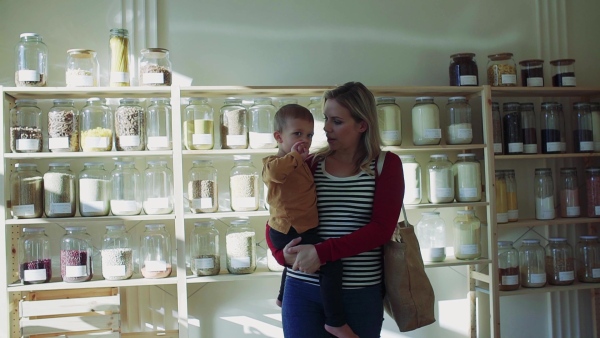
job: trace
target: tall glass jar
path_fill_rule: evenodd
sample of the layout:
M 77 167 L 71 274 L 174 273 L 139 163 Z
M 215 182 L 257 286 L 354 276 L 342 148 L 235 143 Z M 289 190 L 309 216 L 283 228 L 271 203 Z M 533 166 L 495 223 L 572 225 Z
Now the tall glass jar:
M 557 102 L 543 102 L 541 112 L 542 117 L 541 120 L 541 150 L 543 154 L 556 153 L 561 153 L 561 127 L 560 116 Z
M 559 103 L 557 104 L 559 117 L 560 124 L 559 122 L 560 134 L 560 152 L 562 153 L 566 153 L 566 137 L 567 133 L 566 128 L 566 122 L 565 115 L 564 113 L 562 104 Z
M 457 202 L 474 202 L 481 201 L 482 195 L 481 189 L 482 185 L 481 178 L 481 170 L 480 165 L 476 158 L 476 155 L 471 153 L 457 154 L 457 160 L 453 166 L 452 169 L 454 177 L 454 194 Z
M 150 105 L 147 109 L 146 117 L 146 149 L 152 151 L 172 150 L 172 128 L 171 124 L 172 116 L 172 109 L 170 103 L 170 99 L 166 98 L 150 98 Z
M 497 54 L 488 55 L 487 74 L 488 84 L 492 86 L 517 86 L 517 74 L 516 65 L 512 53 L 499 53 Z
M 592 118 L 592 126 L 594 146 L 594 152 L 600 152 L 600 103 L 596 102 L 592 103 L 590 103 L 590 110 Z
M 578 185 L 577 170 L 574 166 L 570 168 L 560 168 L 560 199 L 559 206 L 560 204 L 561 217 L 565 218 L 570 217 L 578 217 L 581 215 L 580 206 Z
M 20 40 L 15 49 L 15 58 L 16 64 L 15 71 L 15 85 L 18 87 L 35 87 L 46 86 L 48 74 L 48 48 L 42 40 L 42 36 L 36 33 L 21 33 Z
M 124 225 L 106 225 L 106 232 L 103 237 L 101 254 L 102 262 L 102 271 L 103 277 L 107 280 L 123 280 L 131 278 L 134 272 L 133 261 L 133 252 L 131 236 L 127 233 Z
M 521 83 L 523 87 L 544 87 L 544 77 L 543 66 L 544 60 L 538 59 L 532 59 L 528 60 L 525 60 L 518 62 L 521 67 Z
M 164 224 L 145 224 L 145 231 L 141 234 L 140 245 L 140 258 L 139 256 L 140 271 L 143 277 L 150 279 L 167 277 L 172 273 L 171 255 L 171 235 L 166 229 Z
M 454 219 L 454 254 L 457 259 L 465 260 L 481 258 L 481 223 L 473 210 L 459 210 L 456 217 Z
M 458 53 L 450 56 L 451 59 L 449 69 L 450 86 L 478 86 L 478 69 L 474 53 Z
M 446 111 L 449 116 L 449 124 L 447 128 L 446 143 L 451 145 L 460 144 L 468 144 L 472 143 L 473 137 L 471 107 L 465 97 L 450 97 L 446 106 Z
M 538 239 L 523 239 L 522 244 L 519 248 L 519 265 L 521 286 L 525 287 L 534 288 L 542 287 L 546 285 L 545 258 L 545 251 Z
M 519 289 L 519 253 L 513 246 L 513 241 L 498 241 L 498 265 L 499 287 L 499 291 L 511 291 Z
M 579 282 L 596 283 L 600 282 L 600 244 L 598 241 L 598 236 L 580 236 L 576 249 L 577 255 L 577 274 Z
M 110 71 L 109 76 L 109 83 L 110 87 L 115 87 L 130 86 L 129 52 L 129 43 L 128 30 L 116 28 L 110 30 L 109 50 L 110 56 L 110 62 L 109 67 Z
M 575 279 L 575 265 L 572 247 L 567 242 L 566 238 L 549 238 L 549 242 L 546 247 L 546 274 L 548 283 L 552 285 L 569 285 L 573 283 Z
M 552 68 L 552 81 L 553 87 L 572 87 L 576 86 L 576 80 L 574 68 L 575 59 L 559 59 L 550 61 Z
M 143 200 L 143 192 L 144 186 L 142 177 L 140 173 L 136 168 L 134 162 L 126 161 L 116 161 L 114 170 L 111 173 L 111 190 L 110 207 L 113 215 L 118 216 L 137 215 L 141 213 Z
M 508 223 L 508 206 L 507 185 L 505 171 L 503 170 L 495 170 L 495 189 L 496 211 L 496 223 Z
M 416 161 L 414 155 L 401 155 L 400 157 L 402 164 L 404 178 L 405 190 L 403 201 L 404 205 L 413 205 L 421 203 L 421 168 L 420 164 Z
M 536 219 L 541 220 L 548 220 L 556 218 L 554 206 L 555 204 L 554 195 L 554 186 L 551 169 L 549 168 L 535 168 L 535 201 Z
M 74 106 L 74 100 L 68 99 L 58 99 L 53 101 L 53 106 L 48 113 L 48 149 L 52 152 L 75 152 L 79 151 L 80 143 L 79 120 L 79 112 Z
M 110 175 L 105 169 L 103 163 L 97 162 L 88 162 L 84 164 L 84 169 L 80 172 L 78 185 L 79 191 L 79 209 L 80 215 L 85 217 L 90 216 L 109 216 L 110 208 L 111 187 L 110 180 Z
M 523 137 L 523 153 L 528 154 L 537 154 L 537 135 L 536 120 L 533 103 L 521 103 L 520 106 L 521 121 L 521 125 Z
M 257 98 L 249 109 L 249 115 L 248 119 L 249 129 L 249 140 L 250 148 L 255 149 L 269 149 L 277 147 L 277 142 L 273 136 L 274 130 L 274 125 L 273 123 L 276 109 L 272 104 L 272 100 L 268 98 Z
M 112 115 L 111 109 L 106 104 L 104 99 L 96 98 L 90 98 L 87 101 L 81 112 L 81 123 L 80 127 L 81 135 L 81 150 L 85 152 L 90 151 L 111 151 L 113 146 Z
M 448 203 L 454 201 L 454 180 L 452 167 L 452 163 L 448 159 L 447 155 L 443 154 L 435 154 L 430 156 L 430 160 L 427 165 L 428 191 L 428 199 L 430 203 Z
M 499 104 L 496 102 L 492 102 L 492 112 L 493 134 L 493 149 L 495 155 L 500 155 L 504 153 L 503 144 L 503 140 L 502 121 L 499 109 Z
M 190 211 L 193 213 L 199 213 L 216 212 L 218 209 L 217 171 L 212 165 L 212 160 L 197 160 L 192 162 L 192 167 L 189 171 L 187 189 Z
M 145 146 L 145 137 L 146 129 L 144 109 L 140 105 L 140 101 L 136 99 L 125 98 L 120 100 L 120 105 L 115 112 L 115 145 L 117 151 L 137 151 L 144 150 Z
M 66 233 L 61 240 L 60 262 L 61 268 L 61 277 L 64 282 L 83 282 L 91 280 L 93 276 L 93 266 L 92 261 L 93 249 L 91 241 L 91 237 L 87 232 L 87 228 L 83 226 L 81 227 L 65 227 Z
M 214 226 L 214 222 L 212 221 L 194 222 L 194 230 L 192 231 L 190 247 L 190 268 L 193 275 L 198 276 L 205 276 L 218 275 L 220 270 L 219 232 Z
M 19 275 L 21 282 L 25 285 L 45 283 L 50 282 L 52 275 L 52 271 L 50 241 L 43 228 L 33 228 L 24 228 L 21 236 L 19 240 Z
M 172 67 L 169 55 L 169 50 L 162 48 L 146 48 L 141 50 L 141 56 L 139 62 L 139 76 L 140 86 L 171 86 L 172 82 Z
M 50 218 L 61 217 L 71 217 L 75 216 L 76 210 L 76 180 L 75 176 L 70 169 L 70 163 L 49 163 L 49 170 L 43 175 L 44 187 L 44 209 L 46 216 Z
M 578 153 L 594 151 L 594 147 L 592 117 L 589 103 L 581 102 L 573 103 L 573 118 L 572 123 L 574 152 Z
M 233 211 L 254 211 L 258 210 L 259 204 L 259 179 L 258 172 L 248 156 L 237 155 L 234 159 L 234 165 L 230 173 L 230 193 L 231 207 Z
M 421 218 L 415 227 L 415 233 L 420 245 L 421 255 L 425 262 L 440 262 L 444 261 L 446 257 L 445 248 L 445 222 L 440 216 L 440 212 L 423 212 Z
M 95 87 L 99 86 L 99 65 L 98 60 L 96 57 L 96 52 L 92 50 L 82 49 L 71 49 L 67 51 L 66 75 L 65 73 L 66 87 Z
M 382 140 L 382 144 L 386 146 L 397 146 L 401 145 L 401 112 L 400 108 L 396 103 L 396 99 L 393 97 L 381 97 L 377 99 L 377 110 L 379 129 Z
M 206 150 L 214 148 L 214 131 L 213 127 L 214 119 L 214 113 L 213 109 L 208 103 L 208 98 L 191 98 L 185 109 L 185 118 L 183 131 L 184 133 L 184 144 L 187 150 Z
M 11 217 L 21 219 L 30 218 L 38 218 L 42 217 L 44 209 L 44 204 L 43 200 L 44 194 L 44 186 L 42 174 L 37 169 L 37 165 L 30 163 L 15 163 L 15 171 L 10 174 L 10 181 L 11 191 L 10 195 Z
M 440 143 L 442 135 L 441 134 L 439 112 L 439 107 L 434 102 L 433 97 L 417 97 L 416 102 L 412 109 L 412 118 L 413 144 L 417 146 L 426 145 L 437 145 Z
M 503 130 L 504 148 L 507 154 L 511 155 L 514 154 L 519 154 L 523 153 L 523 133 L 521 125 L 520 105 L 516 102 L 503 103 Z
M 41 116 L 41 109 L 37 105 L 37 101 L 30 99 L 21 99 L 15 101 L 15 106 L 10 111 L 11 116 L 10 139 L 10 147 L 12 152 L 17 153 L 29 153 L 42 152 L 43 144 L 43 138 Z
M 247 110 L 242 104 L 242 99 L 226 99 L 223 106 L 220 110 L 220 123 L 221 145 L 222 149 L 244 149 L 248 148 L 248 137 Z
M 235 220 L 230 223 L 231 224 L 227 231 L 226 238 L 227 270 L 232 274 L 248 274 L 254 272 L 256 268 L 256 246 L 255 231 L 249 225 L 247 220 Z
M 600 217 L 600 167 L 591 167 L 585 169 L 586 173 L 586 189 L 587 211 L 587 217 Z
M 314 133 L 311 145 L 311 149 L 317 149 L 322 148 L 328 145 L 327 140 L 324 129 L 324 115 L 322 109 L 322 97 L 310 97 L 310 101 L 307 107 L 313 116 L 314 122 Z
M 504 171 L 505 175 L 506 183 L 507 207 L 508 221 L 513 222 L 518 221 L 519 217 L 517 186 L 515 172 L 512 168 Z
M 144 174 L 144 179 L 145 191 L 144 195 L 143 208 L 146 214 L 150 215 L 165 214 L 170 214 L 173 210 L 174 206 L 173 193 L 173 174 L 167 165 L 167 161 L 161 160 L 156 160 L 152 161 L 148 161 Z

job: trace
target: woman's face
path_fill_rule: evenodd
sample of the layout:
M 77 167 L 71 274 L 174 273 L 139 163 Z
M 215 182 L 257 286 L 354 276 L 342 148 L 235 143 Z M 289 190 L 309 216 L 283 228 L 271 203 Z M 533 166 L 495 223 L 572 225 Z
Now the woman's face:
M 341 105 L 334 99 L 328 99 L 325 104 L 324 108 L 325 122 L 324 128 L 329 146 L 331 150 L 355 150 L 360 142 L 362 133 L 366 131 L 367 125 L 365 121 L 356 122 L 349 110 Z

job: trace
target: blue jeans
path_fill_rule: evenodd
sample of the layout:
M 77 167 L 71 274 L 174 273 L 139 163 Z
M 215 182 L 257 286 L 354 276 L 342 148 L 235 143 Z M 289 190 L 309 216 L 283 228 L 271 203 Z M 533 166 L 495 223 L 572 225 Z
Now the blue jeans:
M 325 318 L 319 286 L 307 283 L 289 276 L 286 281 L 282 313 L 283 330 L 285 338 L 328 338 L 332 337 L 324 330 Z M 362 338 L 379 338 L 382 327 L 383 317 L 382 284 L 358 289 L 343 289 L 343 304 L 347 322 L 356 335 Z

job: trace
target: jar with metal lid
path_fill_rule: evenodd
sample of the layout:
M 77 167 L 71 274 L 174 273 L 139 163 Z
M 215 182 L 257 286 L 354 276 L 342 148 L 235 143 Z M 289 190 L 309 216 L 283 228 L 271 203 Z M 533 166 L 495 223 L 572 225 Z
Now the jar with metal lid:
M 450 86 L 478 86 L 478 69 L 474 53 L 458 53 L 450 56 L 451 62 L 450 60 L 449 72 Z
M 579 194 L 578 185 L 577 170 L 574 166 L 570 168 L 560 168 L 560 199 L 559 206 L 560 204 L 561 217 L 567 218 L 570 217 L 578 217 L 581 215 L 580 208 Z
M 50 218 L 61 217 L 71 217 L 75 216 L 76 210 L 76 177 L 70 169 L 70 163 L 49 163 L 49 170 L 43 175 L 44 187 L 44 209 L 46 216 Z
M 565 238 L 549 238 L 549 242 L 546 247 L 546 267 L 545 267 L 548 283 L 552 285 L 569 285 L 573 283 L 575 279 L 575 265 L 572 248 Z
M 592 117 L 592 126 L 594 146 L 594 152 L 600 152 L 600 103 L 596 102 L 592 102 L 594 103 L 590 103 L 590 113 Z
M 377 110 L 379 129 L 382 140 L 382 144 L 386 146 L 397 146 L 401 145 L 401 112 L 400 108 L 396 103 L 396 99 L 393 97 L 381 97 L 377 99 Z
M 311 145 L 311 149 L 317 149 L 322 148 L 328 145 L 327 140 L 324 129 L 324 115 L 322 109 L 322 97 L 310 97 L 310 101 L 307 107 L 313 116 L 314 122 L 314 133 Z
M 234 156 L 234 165 L 230 173 L 230 193 L 231 207 L 233 211 L 254 211 L 258 210 L 259 204 L 259 177 L 257 169 L 253 165 L 249 156 L 239 155 Z
M 505 171 L 503 170 L 495 170 L 495 190 L 496 212 L 496 223 L 508 223 L 508 206 L 507 185 Z
M 141 234 L 140 245 L 140 252 L 139 261 L 141 274 L 145 278 L 151 279 L 168 277 L 172 271 L 171 235 L 166 229 L 164 224 L 145 224 L 145 231 Z
M 111 173 L 111 190 L 110 207 L 113 215 L 118 216 L 139 215 L 142 209 L 144 184 L 143 179 L 140 173 L 136 168 L 134 162 L 130 161 L 116 161 L 114 170 Z
M 513 241 L 498 241 L 498 266 L 499 288 L 500 291 L 511 291 L 519 289 L 519 253 L 513 246 Z
M 151 161 L 148 161 L 144 174 L 144 187 L 145 185 L 143 206 L 144 212 L 149 215 L 168 214 L 172 212 L 174 207 L 173 190 L 173 174 L 167 165 L 167 161 L 163 160 L 155 160 Z
M 234 274 L 248 274 L 254 272 L 256 268 L 256 242 L 254 229 L 250 227 L 247 220 L 235 220 L 231 222 L 226 235 L 226 262 L 229 273 Z
M 93 276 L 93 266 L 92 261 L 93 249 L 91 241 L 91 236 L 87 233 L 87 229 L 84 225 L 80 227 L 65 227 L 66 233 L 61 240 L 60 262 L 61 268 L 61 277 L 64 282 L 83 282 L 91 280 Z
M 513 222 L 518 221 L 519 215 L 518 203 L 517 196 L 517 185 L 516 181 L 515 172 L 512 168 L 508 170 L 504 170 L 506 182 L 507 209 L 508 219 L 509 222 Z
M 452 164 L 448 159 L 447 155 L 443 154 L 430 155 L 430 160 L 427 165 L 428 191 L 428 199 L 430 203 L 448 203 L 454 201 L 454 179 L 453 175 Z
M 541 110 L 541 150 L 543 154 L 556 153 L 561 153 L 561 131 L 560 116 L 557 102 L 543 102 Z
M 559 123 L 560 131 L 560 141 L 561 153 L 566 153 L 566 137 L 567 133 L 566 128 L 566 124 L 565 115 L 563 110 L 563 106 L 561 103 L 557 103 L 558 107 L 559 118 L 560 124 Z
M 99 86 L 99 63 L 95 51 L 84 49 L 71 49 L 67 51 L 66 78 L 66 87 L 94 87 Z
M 53 101 L 53 106 L 48 113 L 48 149 L 52 152 L 78 152 L 80 147 L 79 116 L 79 112 L 74 106 L 74 100 L 68 99 L 57 99 Z
M 535 184 L 534 189 L 535 201 L 536 219 L 541 220 L 548 220 L 556 218 L 554 206 L 555 204 L 554 195 L 554 187 L 551 168 L 535 168 Z
M 594 147 L 592 117 L 589 103 L 581 102 L 577 102 L 573 104 L 572 124 L 574 152 L 578 153 L 594 151 Z
M 440 212 L 426 212 L 421 213 L 422 217 L 416 225 L 415 228 L 415 234 L 418 240 L 422 257 L 425 262 L 440 262 L 444 261 L 446 257 L 445 246 L 446 235 L 445 232 L 445 222 L 440 216 Z
M 109 83 L 110 87 L 115 87 L 130 86 L 129 52 L 129 41 L 128 30 L 126 29 L 115 28 L 110 30 L 109 48 L 110 56 L 110 62 L 109 67 L 110 71 L 109 76 Z
M 146 48 L 141 50 L 141 55 L 139 63 L 139 78 L 140 86 L 171 86 L 172 82 L 172 65 L 169 56 L 169 50 L 162 48 Z
M 276 111 L 276 107 L 272 105 L 272 100 L 268 98 L 257 98 L 249 109 L 248 122 L 249 126 L 249 140 L 250 148 L 255 149 L 269 149 L 277 147 L 277 142 L 274 137 L 274 126 L 273 122 Z
M 496 102 L 492 102 L 492 113 L 493 135 L 493 150 L 495 155 L 501 155 L 504 153 L 503 144 L 503 139 L 502 122 L 501 115 L 499 109 L 499 104 Z
M 577 255 L 577 273 L 578 281 L 589 283 L 596 283 L 600 282 L 600 244 L 598 241 L 598 236 L 580 236 L 576 249 Z
M 542 287 L 546 285 L 545 256 L 545 251 L 538 239 L 523 239 L 522 244 L 519 248 L 519 265 L 521 286 L 525 287 L 534 288 Z
M 525 60 L 518 62 L 521 67 L 521 82 L 523 87 L 544 87 L 544 75 L 543 68 L 544 60 L 538 59 L 532 59 L 528 60 Z
M 21 33 L 20 40 L 15 49 L 16 70 L 15 75 L 15 85 L 18 87 L 35 87 L 46 86 L 48 74 L 48 48 L 42 40 L 42 36 L 36 33 Z
M 516 102 L 503 103 L 503 130 L 504 148 L 507 154 L 511 155 L 514 154 L 522 154 L 524 146 L 523 141 L 523 133 L 521 123 L 520 105 Z
M 22 234 L 19 240 L 19 275 L 21 282 L 25 285 L 46 283 L 50 281 L 52 276 L 51 251 L 50 241 L 43 228 L 28 227 L 30 228 L 23 228 Z
M 438 145 L 441 140 L 441 134 L 439 112 L 439 107 L 434 102 L 433 97 L 417 97 L 416 102 L 412 109 L 413 144 L 417 146 L 426 145 Z
M 207 276 L 218 275 L 220 270 L 219 232 L 214 226 L 214 221 L 203 221 L 194 223 L 194 230 L 192 231 L 190 247 L 190 268 L 193 275 L 198 276 Z
M 244 149 L 248 148 L 248 137 L 247 110 L 242 104 L 242 99 L 226 99 L 223 106 L 220 110 L 220 123 L 221 145 L 222 149 Z
M 499 53 L 497 54 L 488 55 L 487 74 L 488 84 L 492 86 L 517 86 L 517 76 L 516 65 L 512 53 Z
M 44 204 L 43 200 L 44 194 L 44 186 L 42 174 L 37 169 L 37 165 L 30 163 L 15 163 L 15 171 L 10 174 L 10 182 L 11 190 L 10 197 L 11 217 L 22 219 L 31 218 L 38 218 L 42 217 L 44 209 Z
M 187 150 L 205 150 L 212 149 L 214 145 L 214 132 L 213 125 L 214 113 L 213 109 L 208 103 L 208 99 L 202 97 L 200 98 L 191 98 L 185 109 L 185 118 L 183 130 L 184 134 L 184 144 Z
M 106 225 L 106 232 L 103 237 L 101 254 L 102 264 L 102 271 L 103 277 L 107 280 L 124 280 L 132 277 L 134 270 L 132 241 L 131 236 L 127 233 L 124 225 Z
M 85 162 L 84 169 L 80 172 L 78 185 L 79 191 L 79 209 L 80 215 L 85 217 L 90 216 L 108 216 L 110 211 L 111 186 L 110 175 L 105 169 L 103 163 L 97 162 Z
M 558 59 L 550 61 L 550 63 L 552 66 L 552 81 L 553 87 L 572 87 L 576 86 L 576 80 L 574 67 L 575 59 Z
M 586 189 L 587 211 L 587 217 L 600 217 L 600 167 L 590 167 L 585 169 L 586 173 Z
M 465 260 L 481 258 L 481 223 L 473 210 L 458 210 L 457 215 L 454 219 L 454 254 L 457 259 Z
M 457 159 L 452 168 L 454 179 L 454 194 L 457 202 L 474 202 L 481 201 L 482 195 L 481 189 L 482 185 L 481 178 L 481 171 L 480 164 L 477 160 L 475 154 L 469 153 L 464 154 L 458 154 Z
M 533 103 L 521 103 L 519 109 L 521 117 L 521 126 L 523 137 L 523 153 L 528 154 L 537 154 L 537 137 L 536 118 Z
M 112 115 L 111 109 L 106 104 L 104 99 L 96 98 L 90 98 L 87 101 L 81 112 L 81 123 L 80 127 L 81 135 L 81 150 L 85 152 L 90 151 L 111 151 L 113 146 Z
M 15 101 L 15 106 L 10 111 L 11 116 L 10 139 L 10 147 L 12 152 L 17 153 L 29 153 L 42 152 L 43 144 L 42 122 L 41 115 L 41 110 L 37 105 L 37 101 L 32 99 L 20 99 Z
M 190 210 L 193 213 L 199 213 L 216 212 L 218 208 L 217 170 L 213 166 L 211 160 L 196 160 L 192 162 L 192 167 L 189 172 L 188 177 L 187 191 Z
M 421 168 L 420 164 L 416 161 L 414 155 L 400 155 L 400 157 L 402 164 L 404 179 L 405 189 L 403 201 L 403 204 L 408 205 L 413 205 L 421 203 Z
M 449 124 L 447 128 L 446 143 L 451 145 L 460 144 L 470 144 L 473 139 L 472 120 L 471 107 L 468 103 L 466 97 L 450 97 L 446 106 L 446 111 L 449 116 Z
M 139 99 L 124 98 L 120 100 L 120 105 L 115 112 L 115 145 L 117 151 L 137 151 L 144 150 L 145 146 L 146 131 L 145 116 L 145 110 L 141 107 Z
M 170 104 L 170 99 L 166 98 L 150 98 L 150 105 L 147 109 L 146 117 L 146 138 L 145 142 L 147 150 L 154 151 L 172 150 L 172 128 L 171 124 L 172 116 L 172 108 Z

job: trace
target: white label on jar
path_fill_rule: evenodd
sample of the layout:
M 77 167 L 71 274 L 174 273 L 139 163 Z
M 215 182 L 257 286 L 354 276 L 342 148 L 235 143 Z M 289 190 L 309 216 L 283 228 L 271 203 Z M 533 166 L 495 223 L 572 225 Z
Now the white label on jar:
M 530 87 L 543 87 L 543 78 L 541 77 L 530 77 L 528 78 L 527 79 L 527 86 Z
M 436 188 L 435 190 L 437 198 L 449 197 L 453 197 L 453 192 L 451 188 Z
M 250 257 L 230 257 L 230 266 L 233 268 L 246 268 L 250 267 Z
M 574 271 L 562 271 L 564 272 L 559 272 L 559 281 L 570 281 L 574 280 Z
M 566 142 L 561 142 L 560 145 L 560 151 L 564 153 L 565 151 L 566 153 Z
M 257 204 L 256 198 L 254 197 L 234 197 L 232 204 L 239 208 L 255 208 Z
M 517 285 L 518 283 L 518 275 L 509 275 L 505 276 L 502 276 L 502 285 Z
M 104 276 L 109 277 L 122 277 L 126 275 L 126 266 L 124 265 L 116 265 L 114 266 L 102 266 L 102 271 Z
M 192 144 L 195 145 L 211 145 L 213 141 L 213 135 L 211 134 L 193 134 L 192 137 Z M 229 141 L 229 137 L 228 135 L 228 139 Z M 244 143 L 245 145 L 245 140 Z
M 554 210 L 549 211 L 551 210 L 545 211 L 547 210 L 543 210 L 538 213 L 536 218 L 542 220 L 546 220 L 553 219 L 555 218 L 555 214 Z
M 245 146 L 246 144 L 246 135 L 227 135 L 226 137 L 227 145 L 230 146 Z
M 600 206 L 596 206 L 594 207 L 595 211 L 595 215 L 597 216 L 600 215 Z
M 400 140 L 400 132 L 396 130 L 389 130 L 387 131 L 382 131 L 381 135 L 383 140 L 386 141 L 396 141 Z
M 429 139 L 437 139 L 441 138 L 441 129 L 425 129 L 423 135 L 424 138 Z
M 580 151 L 593 151 L 594 149 L 594 142 L 588 141 L 584 141 L 586 142 L 579 142 L 580 146 Z
M 67 266 L 69 265 L 65 266 L 65 277 L 82 277 L 87 276 L 87 267 L 86 265 L 74 266 Z
M 34 204 L 29 204 L 27 205 L 16 205 L 12 207 L 13 215 L 16 216 L 30 216 L 35 214 L 34 208 Z
M 138 204 L 136 200 L 111 200 L 110 203 L 111 209 L 113 213 L 134 212 L 138 211 Z
M 34 150 L 38 150 L 39 148 L 39 140 L 37 139 L 17 139 L 16 142 L 16 149 L 19 150 L 27 151 Z
M 511 153 L 518 153 L 523 152 L 523 143 L 509 143 L 508 146 L 508 152 Z
M 214 264 L 214 259 L 212 258 L 197 258 L 196 260 L 195 258 L 195 263 L 196 269 L 211 269 L 215 267 Z
M 497 223 L 507 223 L 508 221 L 508 213 L 496 213 Z
M 166 261 L 152 261 L 146 260 L 148 261 L 144 261 L 144 268 L 146 272 L 162 272 L 167 271 L 167 265 Z
M 94 80 L 93 76 L 89 75 L 70 75 L 72 76 L 67 76 L 67 86 L 84 87 L 90 87 L 94 85 Z
M 542 274 L 530 274 L 530 280 L 532 284 L 545 283 L 546 281 L 546 274 L 544 273 Z
M 478 188 L 459 188 L 459 197 L 468 198 L 472 198 L 477 197 Z
M 561 151 L 561 143 L 559 142 L 547 142 L 546 145 L 547 151 L 550 152 L 554 152 Z
M 502 74 L 501 76 L 501 80 L 502 84 L 516 84 L 516 74 Z
M 152 137 L 148 137 L 148 142 L 147 147 L 150 148 L 168 148 L 169 146 L 169 141 L 168 137 L 164 136 L 150 136 Z
M 424 261 L 442 261 L 444 260 L 446 256 L 445 249 L 444 247 L 440 247 L 436 248 L 432 248 L 421 250 L 422 257 Z
M 509 219 L 513 220 L 518 219 L 519 213 L 519 211 L 517 210 L 508 210 L 507 216 L 508 214 L 508 219 Z
M 471 139 L 472 137 L 472 129 L 458 129 L 457 134 L 457 138 L 462 139 Z
M 592 277 L 595 278 L 600 278 L 600 268 L 596 268 L 592 269 Z
M 128 135 L 126 136 L 120 136 L 119 139 L 119 143 L 121 147 L 138 147 L 140 144 L 140 136 L 138 135 Z
M 523 150 L 524 148 L 524 153 L 532 154 L 536 154 L 537 152 L 537 144 L 525 144 Z
M 562 86 L 576 86 L 576 78 L 574 77 L 562 77 Z
M 126 82 L 124 83 L 129 83 L 129 73 L 127 72 L 111 72 L 110 75 L 110 82 L 113 83 L 117 82 L 119 83 Z
M 193 208 L 198 209 L 211 209 L 213 206 L 213 199 L 209 197 L 209 198 L 192 199 Z
M 460 246 L 460 253 L 464 255 L 469 255 L 478 254 L 479 252 L 479 245 L 475 244 L 465 244 Z
M 277 143 L 272 133 L 265 133 L 251 132 L 249 133 L 250 143 L 263 144 Z
M 466 86 L 470 85 L 475 86 L 477 85 L 477 76 L 471 75 L 461 75 L 460 78 L 460 85 L 462 86 Z
M 164 75 L 161 71 L 161 73 L 143 73 L 142 76 L 143 80 L 143 84 L 164 84 Z
M 49 138 L 49 149 L 68 149 L 69 147 L 69 138 L 67 137 L 52 137 L 54 138 Z
M 58 214 L 71 213 L 71 203 L 51 203 L 50 206 L 50 213 L 53 214 Z
M 46 271 L 45 269 L 35 269 L 31 270 L 24 270 L 24 280 L 28 282 L 37 281 L 41 281 L 45 280 L 47 276 Z
M 500 143 L 494 143 L 494 153 L 502 153 L 502 144 Z
M 93 212 L 103 212 L 108 209 L 106 205 L 105 201 L 80 201 L 82 209 L 82 212 L 86 213 Z
M 109 138 L 107 137 L 86 137 L 85 140 L 86 144 L 86 148 L 107 148 L 109 144 Z
M 40 81 L 40 75 L 38 71 L 36 70 L 19 70 L 18 73 L 18 80 L 21 82 L 28 81 L 32 81 L 36 82 Z
M 579 216 L 580 214 L 580 207 L 578 206 L 574 207 L 566 207 L 567 216 Z
M 169 205 L 169 199 L 167 198 L 147 198 L 144 204 L 144 208 L 147 209 L 156 209 L 167 208 Z

